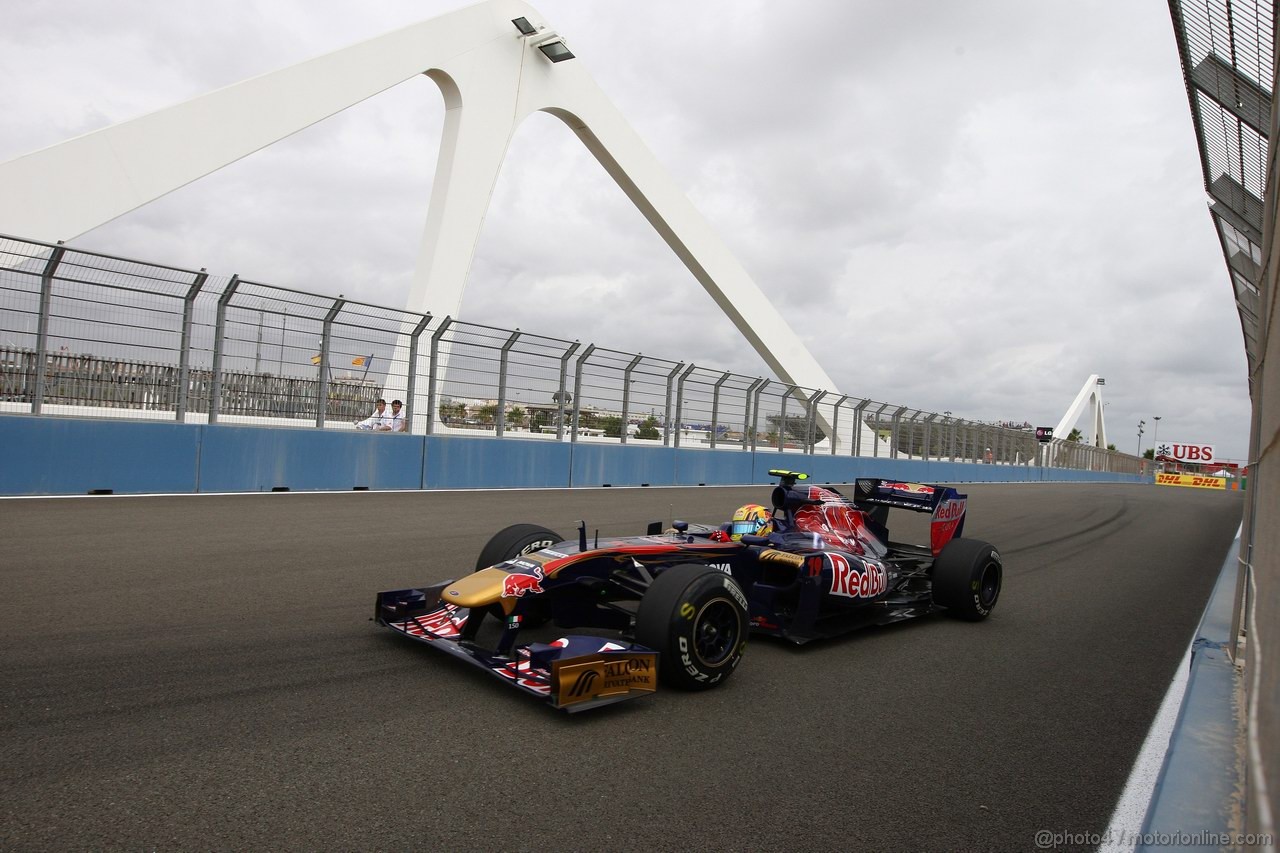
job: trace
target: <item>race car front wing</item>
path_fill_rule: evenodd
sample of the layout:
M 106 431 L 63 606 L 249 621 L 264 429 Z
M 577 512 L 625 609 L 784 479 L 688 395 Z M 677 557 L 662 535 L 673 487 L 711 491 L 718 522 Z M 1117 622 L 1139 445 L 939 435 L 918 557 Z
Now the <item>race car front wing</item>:
M 568 635 L 549 642 L 514 646 L 511 655 L 500 654 L 462 638 L 471 611 L 438 599 L 445 583 L 426 588 L 388 591 L 377 593 L 374 620 L 408 638 L 429 645 L 480 668 L 508 684 L 559 709 L 572 713 L 650 694 L 657 689 L 658 652 L 643 646 L 590 635 Z

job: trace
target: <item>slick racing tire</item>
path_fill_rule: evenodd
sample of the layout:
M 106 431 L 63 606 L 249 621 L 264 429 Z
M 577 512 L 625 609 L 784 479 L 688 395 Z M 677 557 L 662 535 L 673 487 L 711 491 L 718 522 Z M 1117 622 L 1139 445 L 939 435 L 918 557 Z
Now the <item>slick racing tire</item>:
M 641 600 L 636 616 L 636 642 L 660 652 L 659 674 L 666 685 L 691 690 L 709 689 L 724 683 L 738 665 L 744 652 L 749 626 L 746 597 L 730 575 L 703 564 L 682 564 L 667 569 L 657 576 Z
M 500 531 L 491 538 L 481 551 L 476 564 L 477 571 L 507 560 L 545 548 L 565 540 L 558 533 L 537 525 L 529 524 L 514 524 Z
M 971 621 L 979 621 L 989 616 L 999 597 L 1002 580 L 1002 561 L 996 549 L 988 543 L 980 540 L 962 538 L 952 540 L 943 549 L 934 563 L 932 582 L 932 596 L 935 603 L 944 607 L 954 616 Z
M 476 571 L 480 570 L 519 556 L 541 550 L 564 540 L 558 533 L 537 525 L 529 524 L 514 524 L 500 531 L 492 537 L 482 550 L 477 560 Z M 539 597 L 538 601 L 528 603 L 523 624 L 525 628 L 537 628 L 547 623 L 550 617 L 546 602 Z M 495 618 L 501 622 L 503 618 L 496 605 L 492 611 Z

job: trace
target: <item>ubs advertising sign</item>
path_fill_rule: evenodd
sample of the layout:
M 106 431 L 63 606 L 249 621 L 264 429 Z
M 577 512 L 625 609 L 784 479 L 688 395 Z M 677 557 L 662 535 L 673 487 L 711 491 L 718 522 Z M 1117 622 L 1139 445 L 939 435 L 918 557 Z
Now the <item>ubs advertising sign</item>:
M 1194 443 L 1172 443 L 1160 442 L 1157 447 L 1155 453 L 1156 458 L 1183 463 L 1211 463 L 1215 457 L 1215 450 L 1214 445 Z

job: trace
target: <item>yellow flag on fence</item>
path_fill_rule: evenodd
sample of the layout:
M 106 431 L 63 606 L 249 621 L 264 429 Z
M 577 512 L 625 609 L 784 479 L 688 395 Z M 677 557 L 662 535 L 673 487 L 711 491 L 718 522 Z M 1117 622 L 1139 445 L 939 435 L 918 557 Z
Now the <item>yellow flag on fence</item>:
M 367 357 L 361 356 L 352 360 L 352 366 L 364 366 Z
M 322 362 L 322 357 L 319 353 L 311 357 L 311 363 L 314 365 L 318 365 Z

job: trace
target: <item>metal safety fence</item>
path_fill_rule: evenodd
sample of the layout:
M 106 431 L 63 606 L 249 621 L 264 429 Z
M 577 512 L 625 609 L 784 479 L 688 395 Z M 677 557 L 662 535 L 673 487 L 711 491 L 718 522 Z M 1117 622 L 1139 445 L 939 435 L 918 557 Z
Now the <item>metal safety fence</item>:
M 371 413 L 376 399 L 402 399 L 409 433 L 440 435 L 483 435 L 512 439 L 608 442 L 746 451 L 767 450 L 894 459 L 930 459 L 1006 465 L 1038 465 L 1137 474 L 1143 462 L 1134 456 L 1060 439 L 1039 444 L 1029 425 L 989 424 L 865 398 L 572 341 L 315 294 L 230 276 L 218 276 L 0 235 L 0 412 L 347 429 Z

